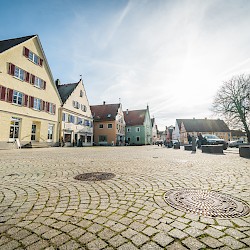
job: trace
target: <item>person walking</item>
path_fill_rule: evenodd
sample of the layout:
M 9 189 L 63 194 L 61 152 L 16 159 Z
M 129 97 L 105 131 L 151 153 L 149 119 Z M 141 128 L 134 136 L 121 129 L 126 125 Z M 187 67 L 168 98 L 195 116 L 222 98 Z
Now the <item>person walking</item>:
M 198 136 L 198 148 L 201 148 L 201 146 L 203 143 L 204 138 L 203 137 L 201 133 L 199 133 Z

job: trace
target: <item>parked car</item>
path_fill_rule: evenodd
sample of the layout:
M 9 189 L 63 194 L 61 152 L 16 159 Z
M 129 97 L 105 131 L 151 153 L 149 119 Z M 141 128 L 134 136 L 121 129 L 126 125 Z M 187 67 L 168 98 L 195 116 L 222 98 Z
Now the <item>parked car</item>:
M 221 139 L 215 135 L 209 134 L 204 134 L 202 135 L 204 139 L 202 143 L 202 145 L 223 145 L 223 149 L 226 150 L 228 147 L 228 142 L 223 139 Z
M 229 142 L 229 147 L 232 147 L 230 148 L 234 147 L 238 148 L 240 144 L 241 145 L 245 142 L 242 140 L 235 140 L 237 141 L 233 141 Z

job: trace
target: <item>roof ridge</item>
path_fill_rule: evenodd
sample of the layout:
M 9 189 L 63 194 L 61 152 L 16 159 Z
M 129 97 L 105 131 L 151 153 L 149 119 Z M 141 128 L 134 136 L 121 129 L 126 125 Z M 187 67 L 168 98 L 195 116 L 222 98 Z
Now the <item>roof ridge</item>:
M 0 40 L 1 42 L 5 41 L 9 41 L 18 39 L 31 38 L 35 36 L 38 36 L 36 35 L 31 35 L 27 36 L 19 37 L 8 39 Z

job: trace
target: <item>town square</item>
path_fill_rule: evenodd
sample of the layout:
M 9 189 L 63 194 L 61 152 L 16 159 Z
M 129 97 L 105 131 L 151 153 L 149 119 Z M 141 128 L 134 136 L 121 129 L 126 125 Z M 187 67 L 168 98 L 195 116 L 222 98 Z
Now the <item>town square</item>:
M 249 249 L 250 241 L 250 213 L 231 217 L 226 215 L 206 216 L 174 208 L 165 202 L 164 195 L 171 190 L 183 190 L 192 189 L 212 191 L 227 195 L 243 202 L 249 206 L 250 202 L 249 170 L 250 160 L 239 156 L 239 148 L 229 148 L 222 154 L 206 154 L 198 150 L 194 153 L 183 148 L 176 149 L 151 145 L 152 146 L 116 147 L 71 147 L 0 150 L 1 173 L 0 190 L 0 249 L 117 249 L 121 250 L 136 249 Z M 111 178 L 100 180 L 95 179 L 79 180 L 74 178 L 79 175 L 88 173 L 100 173 L 113 174 Z M 216 205 L 211 203 L 216 214 Z

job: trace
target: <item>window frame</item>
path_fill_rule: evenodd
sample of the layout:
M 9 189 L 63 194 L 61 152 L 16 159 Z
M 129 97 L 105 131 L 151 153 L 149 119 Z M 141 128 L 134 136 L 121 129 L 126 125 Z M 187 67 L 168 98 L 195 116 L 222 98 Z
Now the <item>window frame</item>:
M 99 124 L 99 129 L 103 129 L 104 127 L 104 125 L 103 124 Z
M 13 90 L 13 92 L 12 103 L 17 105 L 21 106 L 23 105 L 23 101 L 24 95 L 23 93 L 15 90 Z M 21 104 L 20 102 L 21 100 Z
M 108 129 L 112 129 L 113 128 L 113 124 L 112 123 L 108 123 L 107 126 Z M 111 125 L 111 126 L 110 127 L 110 125 Z

